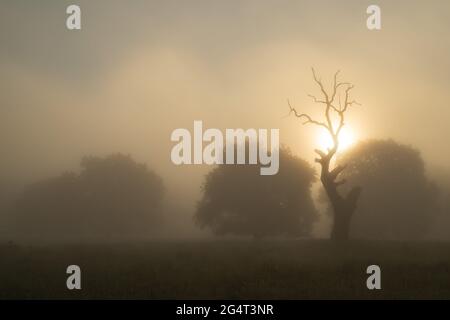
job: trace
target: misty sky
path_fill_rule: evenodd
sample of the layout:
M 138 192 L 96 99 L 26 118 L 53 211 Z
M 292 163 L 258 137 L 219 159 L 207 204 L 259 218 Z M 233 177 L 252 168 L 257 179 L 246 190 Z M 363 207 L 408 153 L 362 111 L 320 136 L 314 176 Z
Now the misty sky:
M 364 106 L 353 108 L 347 122 L 358 139 L 390 137 L 418 148 L 429 165 L 446 166 L 450 159 L 448 146 L 450 110 L 450 37 L 450 1 L 277 1 L 273 0 L 131 1 L 0 1 L 0 148 L 0 180 L 26 183 L 67 170 L 77 170 L 80 157 L 84 155 L 104 155 L 114 152 L 129 153 L 138 161 L 147 163 L 163 177 L 167 187 L 187 203 L 194 201 L 199 194 L 198 187 L 207 168 L 188 166 L 175 167 L 170 160 L 170 134 L 174 129 L 184 127 L 192 130 L 193 120 L 203 120 L 205 127 L 228 128 L 279 128 L 281 142 L 289 146 L 294 152 L 312 163 L 318 129 L 301 126 L 298 120 L 288 116 L 287 98 L 297 109 L 317 115 L 319 110 L 307 97 L 308 93 L 318 94 L 309 70 L 313 66 L 326 82 L 338 68 L 342 79 L 356 84 L 353 95 Z M 82 31 L 70 31 L 65 28 L 66 6 L 76 3 L 82 7 Z M 366 27 L 366 7 L 374 3 L 380 5 L 382 12 L 382 31 L 369 31 Z

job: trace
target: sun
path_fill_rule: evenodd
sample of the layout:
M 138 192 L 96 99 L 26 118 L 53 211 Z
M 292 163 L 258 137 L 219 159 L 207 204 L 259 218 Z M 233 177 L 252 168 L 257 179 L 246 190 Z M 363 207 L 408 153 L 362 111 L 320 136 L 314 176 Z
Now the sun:
M 355 138 L 353 132 L 350 127 L 344 126 L 341 130 L 338 138 L 339 142 L 338 151 L 339 152 L 345 151 L 347 149 L 355 142 Z M 318 143 L 320 150 L 327 150 L 333 146 L 333 141 L 329 133 L 324 129 L 319 132 L 317 144 Z

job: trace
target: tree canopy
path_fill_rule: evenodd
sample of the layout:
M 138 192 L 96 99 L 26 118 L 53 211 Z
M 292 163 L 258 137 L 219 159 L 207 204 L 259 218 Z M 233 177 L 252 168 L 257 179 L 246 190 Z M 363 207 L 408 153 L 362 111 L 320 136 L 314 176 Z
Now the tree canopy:
M 260 176 L 259 165 L 223 165 L 215 168 L 207 174 L 202 188 L 203 196 L 197 207 L 195 218 L 196 223 L 202 227 L 208 227 L 216 234 L 250 235 L 256 237 L 283 235 L 298 236 L 309 236 L 316 217 L 316 211 L 311 194 L 311 186 L 316 179 L 314 170 L 307 162 L 295 156 L 286 148 L 281 148 L 280 153 L 280 169 L 278 174 L 270 176 Z
M 14 216 L 15 227 L 26 235 L 40 236 L 45 237 L 55 235 L 61 237 L 78 238 L 87 237 L 91 238 L 140 236 L 144 235 L 156 225 L 161 218 L 160 213 L 160 207 L 164 190 L 161 178 L 142 164 L 136 163 L 130 156 L 115 154 L 104 158 L 94 157 L 84 157 L 81 162 L 81 172 L 77 174 L 72 172 L 64 173 L 57 177 L 38 182 L 25 188 L 23 193 L 18 200 Z
M 356 237 L 361 238 L 396 239 L 415 239 L 423 236 L 432 222 L 435 211 L 436 189 L 433 183 L 426 176 L 424 163 L 419 152 L 411 147 L 400 144 L 392 140 L 370 140 L 360 143 L 340 156 L 337 163 L 347 167 L 340 176 L 348 182 L 343 188 L 350 188 L 356 185 L 363 186 L 363 191 L 352 223 L 351 234 Z

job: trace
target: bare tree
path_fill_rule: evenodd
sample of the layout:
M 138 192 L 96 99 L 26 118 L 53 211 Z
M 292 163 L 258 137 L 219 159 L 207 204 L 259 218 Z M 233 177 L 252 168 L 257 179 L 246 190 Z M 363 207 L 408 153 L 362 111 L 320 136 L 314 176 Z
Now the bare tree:
M 313 78 L 320 89 L 323 99 L 319 99 L 312 95 L 309 95 L 315 103 L 323 106 L 324 110 L 324 121 L 318 121 L 313 119 L 308 115 L 304 113 L 298 113 L 296 109 L 292 107 L 288 99 L 288 103 L 290 110 L 290 114 L 292 113 L 298 118 L 304 119 L 303 124 L 313 124 L 325 128 L 332 138 L 333 143 L 332 147 L 325 151 L 314 149 L 319 157 L 314 160 L 321 165 L 321 173 L 320 178 L 324 188 L 333 208 L 334 217 L 334 221 L 330 239 L 340 241 L 348 239 L 351 218 L 356 208 L 356 204 L 361 192 L 361 187 L 353 187 L 347 195 L 343 195 L 339 192 L 338 187 L 346 182 L 345 179 L 338 180 L 339 174 L 345 169 L 345 165 L 339 165 L 330 170 L 330 163 L 337 152 L 339 145 L 339 134 L 344 126 L 345 114 L 350 106 L 359 104 L 354 100 L 350 99 L 350 91 L 355 87 L 347 82 L 338 82 L 339 71 L 335 72 L 332 91 L 332 94 L 327 93 L 321 80 L 317 78 L 314 68 L 312 70 Z M 333 125 L 333 119 L 337 118 L 337 125 Z M 341 94 L 345 95 L 342 102 L 341 98 Z

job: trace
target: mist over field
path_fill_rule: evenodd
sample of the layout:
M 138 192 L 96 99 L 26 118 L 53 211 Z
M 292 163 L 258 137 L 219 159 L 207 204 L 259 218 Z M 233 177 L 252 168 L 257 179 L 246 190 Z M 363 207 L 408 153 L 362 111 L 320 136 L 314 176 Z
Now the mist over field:
M 104 260 L 111 259 L 134 275 L 133 262 L 142 259 L 151 272 L 119 280 L 125 286 L 146 279 L 157 288 L 150 295 L 144 286 L 128 297 L 273 298 L 335 297 L 339 290 L 324 295 L 322 289 L 297 292 L 285 283 L 329 281 L 342 288 L 335 274 L 345 274 L 343 282 L 352 286 L 359 269 L 377 259 L 391 267 L 392 290 L 379 297 L 449 297 L 446 287 L 434 292 L 432 284 L 418 281 L 405 285 L 400 275 L 409 261 L 436 281 L 446 281 L 446 275 L 435 274 L 435 267 L 444 273 L 450 261 L 445 253 L 450 236 L 450 151 L 447 140 L 450 135 L 450 36 L 450 3 L 446 1 L 377 1 L 382 10 L 382 30 L 368 31 L 366 9 L 372 1 L 231 0 L 155 1 L 80 0 L 82 30 L 68 30 L 65 26 L 69 1 L 1 1 L 0 7 L 0 253 L 12 259 L 4 270 L 15 270 L 23 257 L 26 261 L 21 270 L 26 273 L 36 266 L 51 284 L 54 262 L 59 266 L 71 259 L 62 252 L 65 245 L 74 250 L 76 257 L 100 273 L 104 264 L 92 252 L 99 247 Z M 255 165 L 175 165 L 171 159 L 173 130 L 183 128 L 193 133 L 195 121 L 202 121 L 204 129 L 280 129 L 279 174 L 260 176 L 260 158 Z M 325 129 L 310 119 L 324 119 L 323 104 L 337 113 L 330 126 L 336 128 L 349 86 L 352 94 L 343 121 L 343 135 L 330 140 Z M 188 279 L 205 258 L 219 276 L 216 293 L 211 288 L 213 273 L 208 273 L 197 297 Z M 5 297 L 24 297 L 20 281 L 0 273 L 6 285 Z M 121 297 L 129 293 L 111 290 L 99 279 L 97 291 L 88 291 L 84 297 Z M 27 293 L 31 297 L 66 297 L 64 293 L 39 284 Z M 333 240 L 350 237 L 350 246 L 335 254 Z M 334 102 L 323 102 L 322 84 L 329 93 L 340 83 Z M 234 281 L 229 282 L 226 269 L 236 261 Z M 349 289 L 345 297 L 367 297 L 365 292 Z M 269 285 L 264 281 L 280 271 L 282 275 Z M 177 258 L 190 257 L 189 263 L 179 264 Z M 326 274 L 307 276 L 316 269 Z M 300 254 L 290 265 L 287 257 Z M 340 228 L 339 211 L 345 218 Z M 154 280 L 162 273 L 165 281 Z M 219 249 L 225 252 L 224 256 L 216 256 Z M 415 271 L 404 276 L 415 278 Z
M 193 120 L 202 120 L 207 128 L 280 128 L 282 142 L 295 154 L 313 164 L 319 129 L 302 127 L 300 123 L 287 115 L 287 98 L 300 109 L 318 114 L 307 94 L 317 92 L 310 74 L 310 66 L 316 67 L 322 78 L 329 84 L 335 71 L 340 68 L 344 77 L 356 85 L 354 94 L 363 105 L 352 110 L 348 120 L 356 140 L 391 138 L 420 150 L 429 177 L 443 185 L 448 185 L 450 155 L 444 141 L 449 135 L 448 84 L 450 42 L 441 33 L 450 26 L 446 15 L 450 6 L 444 1 L 434 1 L 432 5 L 409 1 L 383 2 L 383 29 L 379 32 L 368 32 L 365 26 L 365 1 L 347 1 L 343 4 L 332 1 L 195 1 L 188 4 L 175 1 L 135 1 L 131 4 L 115 1 L 80 1 L 83 12 L 83 30 L 71 32 L 64 28 L 66 2 L 43 1 L 31 4 L 25 1 L 2 2 L 0 33 L 1 95 L 1 147 L 0 184 L 3 200 L 13 197 L 29 184 L 69 171 L 80 172 L 80 159 L 85 156 L 105 156 L 116 153 L 128 154 L 139 163 L 145 163 L 162 178 L 165 186 L 164 205 L 165 230 L 160 236 L 201 236 L 209 234 L 195 227 L 192 222 L 195 206 L 201 197 L 200 185 L 211 166 L 175 166 L 170 160 L 170 134 L 176 127 L 192 130 Z M 326 236 L 327 220 L 325 215 L 316 227 L 318 236 Z M 12 231 L 3 224 L 2 237 Z M 439 236 L 446 236 L 446 231 L 439 230 Z

